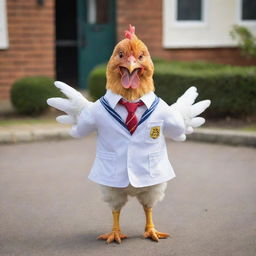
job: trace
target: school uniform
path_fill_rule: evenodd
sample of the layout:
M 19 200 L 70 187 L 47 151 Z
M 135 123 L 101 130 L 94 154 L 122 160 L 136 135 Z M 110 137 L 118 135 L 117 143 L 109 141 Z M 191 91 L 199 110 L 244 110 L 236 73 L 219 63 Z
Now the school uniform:
M 97 140 L 96 157 L 93 166 L 89 175 L 89 179 L 100 184 L 112 187 L 126 187 L 130 184 L 135 187 L 143 187 L 150 186 L 165 182 L 175 177 L 175 174 L 169 161 L 166 146 L 165 137 L 174 138 L 184 134 L 185 128 L 184 122 L 182 116 L 176 111 L 169 106 L 152 92 L 145 95 L 140 99 L 144 104 L 136 109 L 136 114 L 138 121 L 138 126 L 132 135 L 128 129 L 125 121 L 128 113 L 124 106 L 119 103 L 123 96 L 115 94 L 109 89 L 103 97 L 83 110 L 78 119 L 78 124 L 71 130 L 71 135 L 75 137 L 82 137 L 87 135 L 94 131 L 97 131 Z

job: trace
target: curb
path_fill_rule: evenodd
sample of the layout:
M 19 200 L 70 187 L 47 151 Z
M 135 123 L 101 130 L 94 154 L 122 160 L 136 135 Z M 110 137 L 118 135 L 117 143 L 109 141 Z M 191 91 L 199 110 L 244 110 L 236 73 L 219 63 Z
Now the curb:
M 5 132 L 0 132 L 0 144 L 12 144 L 16 143 L 35 142 L 39 141 L 60 140 L 67 139 L 71 138 L 68 132 L 69 132 L 70 128 L 55 128 L 57 129 L 53 129 L 47 130 L 41 129 L 30 131 L 25 131 Z
M 254 132 L 246 132 L 231 130 L 212 129 L 204 128 L 199 128 L 201 129 L 196 129 L 194 133 L 189 135 L 187 138 L 188 140 L 206 142 L 210 143 L 223 144 L 237 146 L 239 146 L 256 147 L 256 133 Z
M 212 143 L 223 144 L 237 146 L 256 147 L 256 132 L 245 132 L 230 130 L 213 129 L 203 128 L 199 128 L 194 131 L 194 133 L 187 136 L 187 140 L 192 141 L 196 141 Z M 31 131 L 23 131 L 0 131 L 0 144 L 9 144 L 22 143 L 42 141 L 54 141 L 66 139 L 73 139 L 69 134 L 70 127 L 65 128 L 39 129 Z

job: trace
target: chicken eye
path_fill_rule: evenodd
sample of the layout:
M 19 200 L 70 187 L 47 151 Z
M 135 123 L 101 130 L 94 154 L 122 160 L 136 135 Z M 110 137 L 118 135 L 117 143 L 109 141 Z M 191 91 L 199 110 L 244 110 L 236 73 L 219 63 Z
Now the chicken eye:
M 143 58 L 143 55 L 140 55 L 139 58 L 140 62 Z
M 119 57 L 122 58 L 123 58 L 124 55 L 122 51 L 119 52 Z

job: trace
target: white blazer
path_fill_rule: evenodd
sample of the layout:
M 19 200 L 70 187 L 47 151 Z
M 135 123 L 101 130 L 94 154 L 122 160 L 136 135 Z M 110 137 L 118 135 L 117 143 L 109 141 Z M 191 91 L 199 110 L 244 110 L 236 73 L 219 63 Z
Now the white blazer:
M 166 146 L 165 137 L 176 137 L 184 133 L 185 126 L 183 119 L 179 113 L 173 110 L 162 100 L 152 93 L 145 95 L 140 99 L 145 102 L 146 110 L 141 117 L 138 126 L 132 136 L 126 126 L 124 120 L 113 107 L 117 104 L 121 96 L 108 91 L 105 96 L 82 111 L 77 124 L 72 131 L 72 136 L 77 137 L 85 136 L 93 131 L 97 131 L 97 142 L 96 157 L 93 166 L 89 175 L 89 179 L 100 184 L 113 187 L 126 187 L 130 184 L 135 187 L 145 187 L 161 183 L 170 180 L 176 176 L 169 161 Z

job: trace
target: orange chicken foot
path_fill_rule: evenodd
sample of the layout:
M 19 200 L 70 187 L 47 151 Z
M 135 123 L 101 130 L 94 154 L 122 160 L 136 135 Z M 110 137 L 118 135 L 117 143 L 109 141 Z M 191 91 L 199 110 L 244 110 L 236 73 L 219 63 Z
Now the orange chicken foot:
M 113 217 L 113 224 L 112 231 L 109 233 L 103 234 L 98 237 L 98 239 L 105 240 L 106 240 L 106 244 L 107 242 L 108 244 L 114 241 L 120 244 L 122 239 L 128 238 L 127 237 L 127 236 L 121 233 L 120 228 L 119 221 L 120 211 L 114 211 L 113 209 L 112 213 Z
M 146 208 L 144 207 L 145 214 L 146 218 L 146 223 L 144 235 L 145 238 L 149 238 L 153 240 L 154 241 L 158 242 L 160 238 L 161 239 L 164 239 L 170 236 L 168 233 L 163 233 L 156 230 L 153 223 L 152 212 L 152 208 Z

